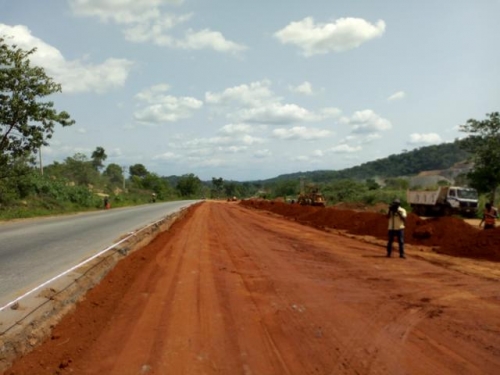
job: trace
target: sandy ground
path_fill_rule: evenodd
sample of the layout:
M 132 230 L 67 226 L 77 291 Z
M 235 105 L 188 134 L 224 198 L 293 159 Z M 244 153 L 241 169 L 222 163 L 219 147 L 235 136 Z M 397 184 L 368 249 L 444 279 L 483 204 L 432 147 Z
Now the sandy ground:
M 6 374 L 362 374 L 497 374 L 500 367 L 500 291 L 498 278 L 487 273 L 499 268 L 485 265 L 481 274 L 465 272 L 468 267 L 477 267 L 477 261 L 461 259 L 461 271 L 447 267 L 446 256 L 434 254 L 429 258 L 422 256 L 423 252 L 409 246 L 406 259 L 386 258 L 384 247 L 302 225 L 267 212 L 251 210 L 232 203 L 204 202 L 146 247 L 124 259 L 54 330 L 51 339 L 17 362 Z

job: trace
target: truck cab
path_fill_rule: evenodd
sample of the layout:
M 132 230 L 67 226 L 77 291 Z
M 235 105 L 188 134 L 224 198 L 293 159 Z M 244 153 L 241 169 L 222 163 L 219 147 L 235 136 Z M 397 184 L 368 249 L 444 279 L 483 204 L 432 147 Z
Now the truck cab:
M 462 187 L 450 186 L 447 193 L 446 200 L 451 208 L 456 212 L 460 213 L 466 216 L 472 216 L 476 214 L 478 207 L 478 194 L 475 189 Z

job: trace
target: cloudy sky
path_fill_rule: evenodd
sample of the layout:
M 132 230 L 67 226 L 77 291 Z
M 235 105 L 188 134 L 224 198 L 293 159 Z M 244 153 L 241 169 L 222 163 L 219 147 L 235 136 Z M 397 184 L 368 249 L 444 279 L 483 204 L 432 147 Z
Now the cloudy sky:
M 323 169 L 337 170 L 423 146 L 451 141 L 463 135 L 456 128 L 470 118 L 483 119 L 487 113 L 500 110 L 500 21 L 500 0 L 428 0 L 414 1 L 388 0 L 282 0 L 0 0 L 0 34 L 26 49 L 38 48 L 32 63 L 41 66 L 62 86 L 63 92 L 53 97 L 56 109 L 68 111 L 77 123 L 69 128 L 57 128 L 50 146 L 43 149 L 45 162 L 60 161 L 79 152 L 89 155 L 100 145 L 108 155 L 107 162 L 127 166 L 141 162 L 150 171 L 165 176 L 193 173 L 204 179 L 215 177 L 242 181 L 270 178 L 285 173 Z

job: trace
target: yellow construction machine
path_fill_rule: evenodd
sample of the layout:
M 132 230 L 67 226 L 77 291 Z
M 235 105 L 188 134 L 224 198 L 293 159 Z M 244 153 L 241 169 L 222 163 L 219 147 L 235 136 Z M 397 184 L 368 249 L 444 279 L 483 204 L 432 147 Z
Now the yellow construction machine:
M 305 187 L 304 179 L 301 178 L 300 183 L 300 193 L 297 199 L 297 203 L 304 205 L 317 206 L 326 207 L 326 201 L 324 197 L 317 187 L 313 184 L 309 184 Z

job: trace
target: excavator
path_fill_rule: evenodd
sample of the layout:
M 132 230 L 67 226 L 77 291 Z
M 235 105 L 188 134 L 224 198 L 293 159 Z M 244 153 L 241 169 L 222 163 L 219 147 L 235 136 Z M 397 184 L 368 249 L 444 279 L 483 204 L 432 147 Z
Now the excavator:
M 305 179 L 301 178 L 300 183 L 300 193 L 297 199 L 297 203 L 304 205 L 317 206 L 326 207 L 326 201 L 324 197 L 317 187 L 312 184 L 305 186 L 304 180 Z

